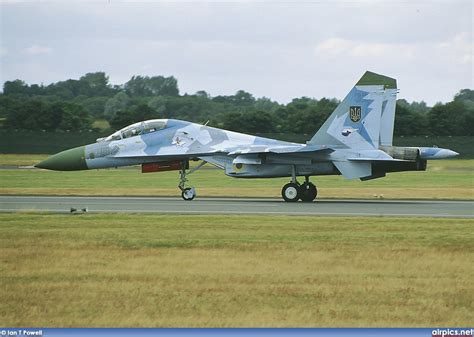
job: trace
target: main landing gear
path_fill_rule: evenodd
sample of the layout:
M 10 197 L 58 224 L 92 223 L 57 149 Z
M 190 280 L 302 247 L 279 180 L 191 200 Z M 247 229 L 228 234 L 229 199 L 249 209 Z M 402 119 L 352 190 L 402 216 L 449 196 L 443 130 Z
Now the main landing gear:
M 317 189 L 315 185 L 310 182 L 306 182 L 300 185 L 297 181 L 296 183 L 289 183 L 283 186 L 282 191 L 282 196 L 285 201 L 290 202 L 295 202 L 300 199 L 304 202 L 312 202 L 316 198 L 317 194 Z
M 306 202 L 312 202 L 316 198 L 317 194 L 317 189 L 315 185 L 309 181 L 309 176 L 305 176 L 305 181 L 303 184 L 299 184 L 296 179 L 295 167 L 292 171 L 292 182 L 289 183 L 283 186 L 282 191 L 282 195 L 283 199 L 287 202 L 295 202 L 301 199 L 301 201 Z
M 187 172 L 186 171 L 186 166 L 187 168 L 186 162 L 183 162 L 182 167 L 180 170 L 180 181 L 178 187 L 181 191 L 181 195 L 184 200 L 189 201 L 193 200 L 196 196 L 196 191 L 194 187 L 185 187 L 186 183 L 188 180 L 186 177 L 192 173 L 198 170 L 207 163 L 206 161 L 202 161 L 199 165 L 192 169 Z

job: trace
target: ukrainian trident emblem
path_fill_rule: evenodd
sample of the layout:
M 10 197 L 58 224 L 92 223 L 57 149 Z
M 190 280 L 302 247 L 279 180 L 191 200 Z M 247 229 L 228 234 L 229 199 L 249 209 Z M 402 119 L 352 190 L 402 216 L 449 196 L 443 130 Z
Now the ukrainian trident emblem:
M 349 111 L 349 116 L 351 121 L 355 123 L 359 122 L 361 119 L 361 107 L 359 106 L 350 106 Z

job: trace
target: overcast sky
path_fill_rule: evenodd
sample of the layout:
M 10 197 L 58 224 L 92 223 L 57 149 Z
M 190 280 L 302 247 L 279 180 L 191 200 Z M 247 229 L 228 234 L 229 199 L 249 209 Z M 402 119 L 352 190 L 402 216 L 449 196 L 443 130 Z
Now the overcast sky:
M 439 101 L 448 102 L 460 88 L 473 88 L 473 0 L 449 1 L 377 1 L 189 2 L 109 1 L 55 1 L 1 2 L 0 83 L 20 78 L 28 83 L 48 83 L 79 77 L 88 72 L 105 71 L 110 77 L 111 84 L 123 84 L 133 75 L 172 75 L 177 78 L 181 94 L 205 90 L 212 95 L 230 95 L 242 88 L 258 97 L 265 96 L 283 103 L 300 96 L 343 98 L 364 71 L 369 70 L 397 78 L 401 98 L 418 101 L 424 100 L 431 105 Z

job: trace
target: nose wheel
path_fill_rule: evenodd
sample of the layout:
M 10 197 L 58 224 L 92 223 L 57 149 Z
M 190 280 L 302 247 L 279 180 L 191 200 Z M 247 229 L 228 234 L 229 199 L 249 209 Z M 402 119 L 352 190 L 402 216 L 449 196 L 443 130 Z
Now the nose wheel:
M 191 188 L 184 188 L 182 191 L 181 195 L 184 200 L 189 201 L 193 200 L 194 199 L 196 195 L 195 188 L 193 187 Z

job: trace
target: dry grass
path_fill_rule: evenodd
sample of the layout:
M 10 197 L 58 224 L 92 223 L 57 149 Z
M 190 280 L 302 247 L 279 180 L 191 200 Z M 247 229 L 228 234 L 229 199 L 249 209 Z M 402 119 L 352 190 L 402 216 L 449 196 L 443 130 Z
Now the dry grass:
M 0 154 L 0 165 L 22 166 L 33 165 L 47 158 L 48 156 L 49 155 L 37 154 L 38 155 L 30 154 L 26 155 L 12 154 Z
M 469 326 L 474 308 L 474 269 L 473 220 L 451 219 L 326 218 L 312 217 L 117 215 L 112 214 L 71 216 L 27 214 L 0 214 L 0 315 L 4 326 L 44 326 L 199 327 L 220 326 L 224 327 L 381 326 Z
M 110 128 L 110 125 L 108 121 L 104 119 L 98 119 L 94 121 L 92 125 L 92 128 L 100 129 L 102 131 L 106 130 Z
M 174 171 L 157 173 L 141 174 L 139 168 L 133 167 L 127 169 L 116 169 L 73 172 L 58 172 L 34 169 L 0 170 L 0 194 L 59 195 L 110 195 L 151 196 L 178 196 L 178 173 Z M 357 180 L 351 181 L 339 176 L 324 176 L 312 177 L 312 181 L 317 183 L 320 198 L 360 198 L 369 199 L 382 197 L 386 199 L 474 199 L 474 160 L 446 160 L 430 162 L 427 172 L 408 172 L 388 174 L 385 178 L 362 182 Z M 288 182 L 288 178 L 262 179 L 237 179 L 225 176 L 222 171 L 206 164 L 205 168 L 189 176 L 191 185 L 196 186 L 199 196 L 280 197 L 282 186 Z M 8 163 L 32 164 L 32 160 L 16 155 L 0 155 L 0 159 Z

